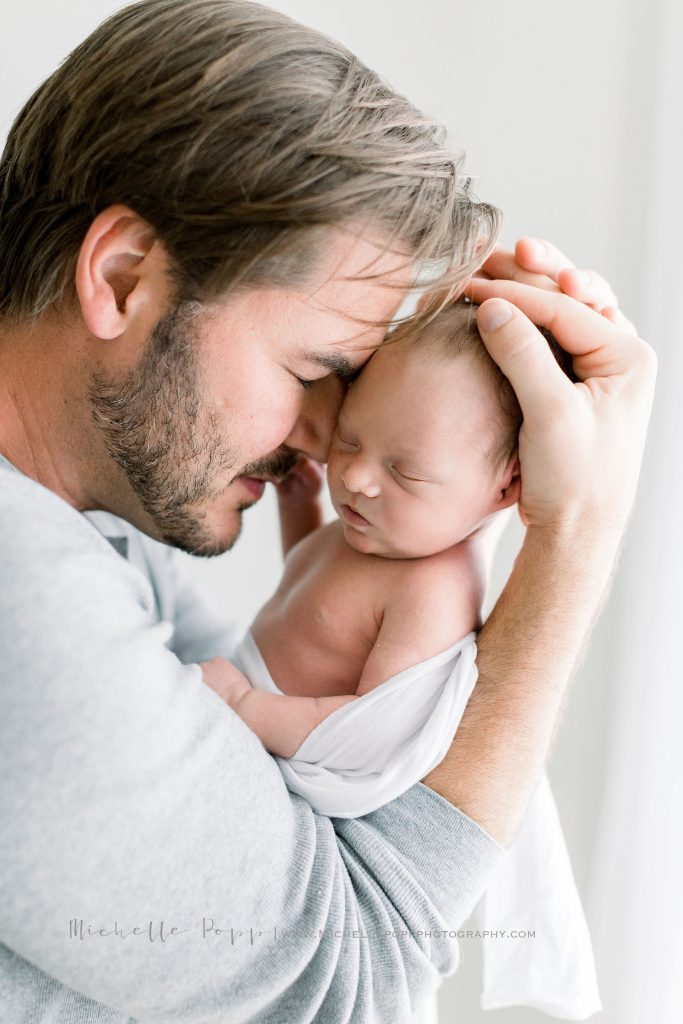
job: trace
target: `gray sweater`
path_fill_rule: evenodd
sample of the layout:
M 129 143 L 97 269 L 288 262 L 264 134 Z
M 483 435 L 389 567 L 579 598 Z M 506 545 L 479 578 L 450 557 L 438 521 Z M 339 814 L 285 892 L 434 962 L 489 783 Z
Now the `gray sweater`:
M 197 593 L 175 551 L 106 513 L 82 514 L 0 457 L 0 1020 L 5 1024 L 122 1024 L 130 1021 L 283 1024 L 408 1021 L 442 977 L 455 971 L 460 953 L 453 933 L 467 918 L 504 850 L 469 818 L 421 783 L 373 813 L 349 821 L 316 815 L 305 801 L 287 791 L 276 763 L 242 721 L 202 681 L 198 661 L 229 654 L 236 637 Z

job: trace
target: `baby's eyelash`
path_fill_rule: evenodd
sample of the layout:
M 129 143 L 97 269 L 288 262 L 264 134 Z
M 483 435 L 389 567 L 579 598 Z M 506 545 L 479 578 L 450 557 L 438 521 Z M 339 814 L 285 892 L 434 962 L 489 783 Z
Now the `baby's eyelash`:
M 419 478 L 415 478 L 408 475 L 400 471 L 396 466 L 392 466 L 392 468 L 398 475 L 407 480 L 414 482 L 423 482 Z
M 337 440 L 342 444 L 348 447 L 353 448 L 357 448 L 358 446 L 356 442 L 351 441 L 347 439 L 340 433 L 338 427 L 336 432 L 337 436 Z

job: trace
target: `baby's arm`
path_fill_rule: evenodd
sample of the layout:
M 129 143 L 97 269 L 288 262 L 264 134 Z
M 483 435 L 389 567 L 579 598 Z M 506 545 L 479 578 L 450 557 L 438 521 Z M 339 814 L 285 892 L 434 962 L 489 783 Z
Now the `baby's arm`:
M 408 560 L 394 564 L 387 578 L 388 588 L 378 637 L 363 670 L 356 693 L 361 696 L 400 672 L 444 651 L 470 632 L 481 627 L 480 614 L 484 591 L 484 566 L 477 543 L 462 542 L 456 549 L 429 558 Z
M 278 501 L 282 547 L 284 556 L 302 539 L 323 524 L 323 510 L 320 496 L 324 475 L 322 468 L 310 459 L 301 457 L 291 473 L 282 481 L 276 485 Z
M 322 697 L 308 697 L 269 693 L 254 688 L 246 677 L 226 659 L 216 658 L 201 664 L 205 681 L 240 717 L 256 734 L 272 754 L 291 758 L 311 732 L 329 715 L 404 669 L 414 666 L 446 649 L 480 625 L 479 614 L 483 593 L 482 563 L 474 545 L 460 544 L 457 549 L 428 559 L 378 562 L 377 571 L 383 570 L 382 620 L 376 642 L 363 669 L 356 694 Z
M 225 659 L 220 657 L 201 664 L 205 683 L 225 701 L 256 734 L 270 753 L 284 757 L 291 757 L 317 725 L 330 714 L 350 701 L 357 699 L 355 695 L 320 697 L 289 696 L 265 692 L 254 688 L 244 674 Z

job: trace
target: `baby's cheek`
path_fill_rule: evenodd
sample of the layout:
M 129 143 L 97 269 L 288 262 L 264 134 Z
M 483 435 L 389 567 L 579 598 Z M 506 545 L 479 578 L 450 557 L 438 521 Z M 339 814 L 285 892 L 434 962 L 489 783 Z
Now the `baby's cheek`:
M 415 502 L 406 507 L 401 529 L 403 536 L 402 542 L 406 549 L 415 557 L 425 557 L 449 548 L 458 541 L 458 509 L 452 504 L 436 502 L 432 496 Z
M 431 510 L 421 502 L 413 500 L 402 500 L 394 503 L 390 514 L 387 518 L 387 532 L 391 534 L 396 546 L 407 553 L 411 554 L 425 543 L 430 541 L 435 531 L 435 525 L 432 521 Z

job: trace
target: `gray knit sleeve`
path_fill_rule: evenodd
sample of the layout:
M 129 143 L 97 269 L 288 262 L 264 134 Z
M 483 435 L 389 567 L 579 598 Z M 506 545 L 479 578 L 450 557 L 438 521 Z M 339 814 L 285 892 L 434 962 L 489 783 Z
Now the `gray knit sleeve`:
M 473 822 L 422 784 L 364 818 L 340 821 L 315 815 L 305 801 L 288 793 L 276 764 L 253 734 L 203 682 L 197 665 L 184 665 L 171 648 L 172 626 L 154 619 L 151 586 L 104 541 L 53 504 L 31 510 L 23 500 L 21 511 L 0 508 L 0 667 L 2 708 L 0 715 L 0 942 L 43 972 L 86 997 L 143 1022 L 210 1022 L 406 1022 L 439 977 L 457 967 L 457 943 L 449 933 L 467 917 L 504 850 Z

